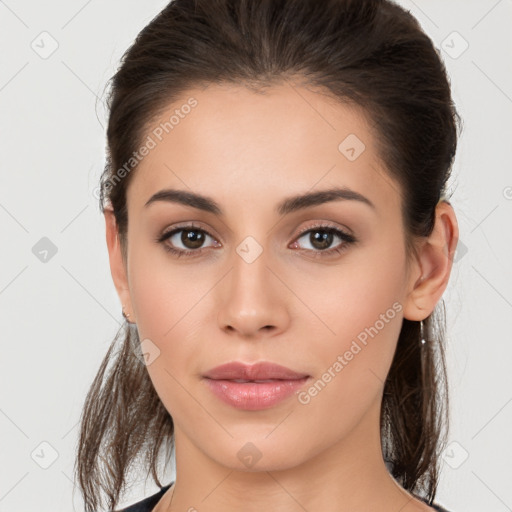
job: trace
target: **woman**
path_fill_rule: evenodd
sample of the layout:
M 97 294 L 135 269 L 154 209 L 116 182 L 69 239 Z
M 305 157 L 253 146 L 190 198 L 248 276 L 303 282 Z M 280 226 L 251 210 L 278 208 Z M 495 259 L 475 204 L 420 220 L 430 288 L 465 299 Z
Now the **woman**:
M 126 321 L 108 352 L 87 397 L 83 412 L 76 470 L 87 511 L 98 510 L 104 491 L 110 511 L 117 506 L 130 469 L 141 455 L 161 491 L 125 510 L 177 511 L 302 510 L 406 512 L 445 510 L 434 501 L 447 425 L 447 407 L 442 300 L 449 278 L 459 230 L 453 209 L 445 195 L 456 147 L 458 118 L 443 65 L 432 43 L 411 14 L 388 0 L 174 0 L 144 28 L 125 55 L 113 81 L 109 102 L 108 161 L 102 177 L 100 202 L 105 218 L 110 267 Z M 162 486 L 156 466 L 161 457 L 167 464 L 175 447 L 176 481 Z

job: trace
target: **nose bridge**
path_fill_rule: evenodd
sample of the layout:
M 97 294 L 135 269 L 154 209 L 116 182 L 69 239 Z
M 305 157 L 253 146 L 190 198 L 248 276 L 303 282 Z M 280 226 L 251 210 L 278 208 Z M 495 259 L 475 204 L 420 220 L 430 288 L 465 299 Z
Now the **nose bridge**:
M 223 328 L 230 327 L 245 335 L 256 334 L 259 329 L 270 326 L 281 329 L 286 316 L 284 302 L 279 299 L 280 295 L 275 286 L 282 286 L 269 268 L 271 264 L 271 258 L 270 249 L 254 237 L 249 234 L 234 248 L 231 260 L 231 271 L 227 277 L 228 285 L 221 287 L 219 301 L 220 309 L 218 313 L 219 327 Z M 259 235 L 262 239 L 264 235 Z
M 270 273 L 267 267 L 269 263 L 269 249 L 259 242 L 252 236 L 246 236 L 235 248 L 232 260 L 233 268 L 231 275 L 231 288 L 230 292 L 232 297 L 236 297 L 244 303 L 248 305 L 252 303 L 260 303 L 264 297 L 270 298 L 269 281 Z
M 238 224 L 239 228 L 236 232 L 239 242 L 233 245 L 232 263 L 233 267 L 231 278 L 236 282 L 241 280 L 251 287 L 262 286 L 268 278 L 268 269 L 265 267 L 270 264 L 270 259 L 269 237 L 265 227 L 263 216 L 255 219 L 251 212 L 242 209 L 242 213 L 238 220 Z

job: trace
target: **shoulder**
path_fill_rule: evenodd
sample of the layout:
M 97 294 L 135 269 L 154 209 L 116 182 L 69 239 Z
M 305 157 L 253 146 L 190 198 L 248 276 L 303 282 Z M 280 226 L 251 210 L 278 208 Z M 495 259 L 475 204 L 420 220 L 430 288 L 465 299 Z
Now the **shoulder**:
M 149 512 L 156 506 L 158 502 L 169 488 L 171 487 L 172 483 L 163 487 L 156 493 L 146 498 L 127 507 L 122 509 L 114 512 Z

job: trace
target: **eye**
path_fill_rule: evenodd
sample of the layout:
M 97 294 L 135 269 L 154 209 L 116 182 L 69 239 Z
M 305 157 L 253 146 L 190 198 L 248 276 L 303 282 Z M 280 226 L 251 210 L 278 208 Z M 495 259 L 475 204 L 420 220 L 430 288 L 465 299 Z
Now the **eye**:
M 301 252 L 304 251 L 316 257 L 327 257 L 342 253 L 352 244 L 357 242 L 357 239 L 352 235 L 330 224 L 319 224 L 309 227 L 302 231 L 299 237 L 291 245 L 292 248 L 298 248 Z M 178 257 L 184 256 L 189 257 L 194 257 L 200 255 L 207 247 L 204 245 L 208 238 L 214 241 L 211 247 L 219 247 L 222 245 L 214 239 L 207 231 L 193 224 L 187 224 L 173 229 L 164 233 L 155 240 L 163 245 L 166 251 Z M 311 248 L 301 248 L 298 242 L 303 238 L 310 244 Z M 342 242 L 332 248 L 329 248 L 337 238 Z
M 204 248 L 203 246 L 207 238 L 211 238 L 214 242 L 214 246 L 221 246 L 207 231 L 192 224 L 187 225 L 178 227 L 168 232 L 163 233 L 156 241 L 163 244 L 165 250 L 179 257 L 182 256 L 195 256 L 203 252 Z M 180 244 L 185 247 L 180 247 Z M 170 245 L 167 241 L 171 242 Z
M 313 252 L 315 257 L 326 257 L 341 253 L 346 250 L 349 246 L 357 241 L 354 236 L 340 229 L 329 224 L 321 224 L 306 228 L 306 230 L 301 232 L 301 236 L 291 245 L 296 247 L 300 239 L 305 239 L 306 244 L 309 244 L 311 248 L 302 249 L 299 247 L 301 251 Z M 331 249 L 330 248 L 337 238 L 342 242 Z

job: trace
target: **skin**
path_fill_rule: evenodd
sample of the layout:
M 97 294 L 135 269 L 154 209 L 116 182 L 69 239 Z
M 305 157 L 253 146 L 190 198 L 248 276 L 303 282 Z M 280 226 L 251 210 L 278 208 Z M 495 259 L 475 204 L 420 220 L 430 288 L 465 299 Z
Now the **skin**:
M 286 82 L 258 95 L 241 86 L 216 85 L 190 91 L 153 122 L 155 126 L 164 121 L 192 95 L 199 103 L 141 162 L 127 190 L 129 220 L 127 258 L 124 262 L 113 213 L 105 211 L 107 243 L 112 276 L 121 301 L 143 340 L 148 338 L 161 352 L 147 368 L 154 387 L 175 424 L 177 482 L 158 503 L 156 511 L 195 510 L 212 512 L 277 510 L 281 512 L 378 510 L 382 512 L 407 512 L 433 510 L 401 488 L 389 474 L 382 459 L 379 418 L 384 382 L 392 361 L 403 318 L 420 321 L 432 312 L 447 286 L 459 231 L 453 209 L 446 201 L 437 204 L 435 229 L 430 237 L 417 241 L 418 255 L 407 261 L 399 185 L 390 178 L 377 154 L 373 135 L 360 109 L 336 103 L 320 92 Z M 308 404 L 300 404 L 295 395 L 264 411 L 241 411 L 222 402 L 208 390 L 201 376 L 205 371 L 228 361 L 272 361 L 309 375 L 315 383 L 363 330 L 374 323 L 397 302 L 401 309 Z M 375 209 L 354 200 L 333 201 L 283 216 L 273 211 L 278 202 L 292 195 L 334 187 L 349 187 L 371 200 Z M 314 258 L 322 249 L 299 231 L 319 221 L 324 221 L 358 238 L 340 254 Z M 208 232 L 200 256 L 177 258 L 165 251 L 163 243 L 181 249 L 198 250 L 183 244 L 180 233 L 160 244 L 154 240 L 163 232 L 189 220 Z M 212 197 L 225 212 L 223 217 L 171 202 L 158 201 L 144 208 L 151 195 L 165 187 L 191 191 Z M 337 148 L 349 134 L 355 134 L 367 146 L 357 159 L 350 161 Z M 249 264 L 235 250 L 248 235 L 255 239 L 263 252 Z M 261 459 L 250 469 L 236 455 L 250 441 L 261 452 Z M 327 249 L 346 243 L 335 235 Z

